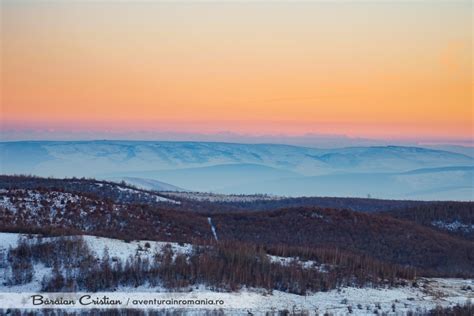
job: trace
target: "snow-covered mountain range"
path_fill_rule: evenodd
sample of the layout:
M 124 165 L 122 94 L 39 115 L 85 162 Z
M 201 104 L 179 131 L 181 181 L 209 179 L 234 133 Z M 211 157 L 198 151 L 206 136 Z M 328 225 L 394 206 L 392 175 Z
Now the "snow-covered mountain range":
M 370 196 L 379 198 L 472 200 L 474 195 L 474 160 L 473 156 L 447 151 L 416 147 L 385 146 L 324 149 L 272 144 L 250 144 L 194 142 L 110 141 L 26 141 L 0 143 L 0 173 L 5 174 L 30 174 L 42 176 L 69 177 L 92 177 L 104 179 L 122 180 L 150 189 L 175 191 L 180 190 L 207 191 L 230 193 L 264 193 L 293 196 L 309 195 L 318 196 Z

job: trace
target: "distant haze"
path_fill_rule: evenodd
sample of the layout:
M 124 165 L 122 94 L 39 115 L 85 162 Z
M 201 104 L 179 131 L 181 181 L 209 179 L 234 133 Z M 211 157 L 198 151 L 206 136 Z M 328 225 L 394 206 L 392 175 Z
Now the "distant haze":
M 239 194 L 263 193 L 290 196 L 347 196 L 401 199 L 474 200 L 474 156 L 461 152 L 462 147 L 455 147 L 459 152 L 417 147 L 395 146 L 366 146 L 326 149 L 273 144 L 250 144 L 207 142 L 108 141 L 41 141 L 37 142 L 0 142 L 0 174 L 28 174 L 59 177 L 91 177 L 116 181 L 124 180 L 141 187 L 159 190 L 185 190 Z

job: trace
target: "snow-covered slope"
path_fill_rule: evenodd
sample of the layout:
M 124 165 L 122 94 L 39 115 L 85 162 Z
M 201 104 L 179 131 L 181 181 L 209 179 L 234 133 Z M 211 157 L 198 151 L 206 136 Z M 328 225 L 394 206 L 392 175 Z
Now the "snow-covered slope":
M 245 288 L 237 292 L 216 292 L 204 286 L 195 286 L 179 294 L 180 299 L 195 298 L 216 298 L 224 300 L 225 304 L 221 310 L 228 314 L 237 315 L 246 315 L 250 312 L 255 315 L 264 315 L 268 312 L 285 310 L 297 312 L 306 312 L 312 314 L 322 314 L 327 312 L 338 315 L 344 315 L 350 313 L 357 315 L 377 314 L 398 315 L 406 314 L 408 311 L 422 313 L 439 306 L 453 306 L 457 304 L 465 304 L 474 298 L 473 286 L 474 280 L 466 279 L 420 278 L 417 282 L 417 286 L 408 285 L 399 287 L 367 288 L 342 287 L 338 289 L 325 292 L 310 293 L 304 296 L 278 291 L 269 292 L 265 290 L 256 288 Z M 106 248 L 111 259 L 116 258 L 125 259 L 131 256 L 151 257 L 153 253 L 162 251 L 163 247 L 170 245 L 176 254 L 188 254 L 192 249 L 191 245 L 150 241 L 137 241 L 129 243 L 115 239 L 84 236 L 84 240 L 99 260 Z M 31 283 L 20 285 L 10 286 L 5 284 L 5 279 L 9 273 L 5 267 L 0 266 L 0 292 L 20 293 L 29 292 L 38 292 L 41 288 L 42 277 L 51 275 L 52 269 L 40 264 L 34 264 L 35 276 Z M 134 293 L 147 298 L 147 293 L 168 292 L 162 287 L 139 286 L 141 287 L 120 287 L 117 292 Z M 10 247 L 15 247 L 20 235 L 12 233 L 0 233 L 0 256 L 4 256 Z M 188 308 L 191 315 L 206 315 L 205 309 L 213 309 L 205 305 L 199 309 Z M 271 257 L 272 260 L 289 264 L 293 258 Z M 307 268 L 313 268 L 315 262 L 302 262 Z M 56 237 L 42 239 L 47 241 Z
M 186 191 L 188 190 L 157 180 L 151 179 L 144 177 L 145 178 L 131 177 L 117 177 L 108 179 L 114 182 L 119 182 L 123 181 L 128 184 L 144 190 L 163 191 Z
M 119 259 L 125 263 L 129 257 L 138 257 L 152 259 L 154 254 L 163 251 L 164 247 L 170 246 L 174 254 L 191 254 L 193 245 L 164 242 L 150 241 L 135 241 L 127 242 L 120 240 L 86 235 L 82 237 L 95 257 L 100 260 L 103 256 L 106 250 L 111 260 Z M 44 266 L 40 263 L 33 266 L 35 271 L 33 281 L 27 284 L 15 285 L 5 285 L 10 271 L 4 266 L 0 265 L 0 292 L 33 292 L 41 290 L 41 282 L 44 276 L 50 276 L 53 269 Z M 6 257 L 9 249 L 16 247 L 20 238 L 32 239 L 36 242 L 49 242 L 59 237 L 49 237 L 38 239 L 38 235 L 28 235 L 13 233 L 0 233 L 0 257 L 3 261 Z

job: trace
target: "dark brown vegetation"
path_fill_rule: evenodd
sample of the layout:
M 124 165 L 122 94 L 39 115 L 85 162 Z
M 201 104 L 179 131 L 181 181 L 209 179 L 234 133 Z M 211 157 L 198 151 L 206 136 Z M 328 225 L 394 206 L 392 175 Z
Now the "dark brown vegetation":
M 129 240 L 138 239 L 145 239 L 171 241 L 190 241 L 194 238 L 202 238 L 206 239 L 212 236 L 205 217 L 199 216 L 188 216 L 184 213 L 145 204 L 125 204 L 115 203 L 111 200 L 97 198 L 91 195 L 77 194 L 75 202 L 68 201 L 64 196 L 64 192 L 41 188 L 34 190 L 11 190 L 6 193 L 0 193 L 0 201 L 7 201 L 13 204 L 12 208 L 0 207 L 0 230 L 6 232 L 16 232 L 54 234 L 86 233 Z M 40 198 L 31 201 L 33 195 Z
M 445 307 L 447 308 L 438 307 L 432 310 L 427 314 L 430 316 L 444 316 L 448 315 L 457 316 L 470 316 L 474 315 L 474 306 L 470 303 L 468 302 L 467 304 L 463 305 L 457 305 L 453 307 Z
M 248 214 L 221 214 L 213 216 L 213 222 L 216 228 L 220 239 L 245 241 L 271 245 L 282 243 L 293 246 L 318 247 L 328 247 L 350 251 L 393 263 L 413 266 L 424 270 L 429 275 L 472 275 L 474 271 L 474 244 L 466 240 L 454 237 L 413 223 L 384 216 L 342 210 L 307 208 L 298 208 Z
M 420 205 L 402 209 L 394 210 L 384 213 L 385 214 L 399 219 L 412 221 L 418 224 L 457 236 L 465 238 L 474 242 L 474 203 L 464 202 L 439 202 L 426 205 Z
M 365 198 L 352 198 L 330 197 L 296 197 L 292 198 L 275 199 L 273 200 L 265 199 L 249 202 L 217 202 L 211 203 L 227 211 L 241 212 L 246 211 L 267 211 L 285 208 L 302 207 L 319 207 L 324 208 L 347 209 L 355 211 L 369 212 L 386 211 L 411 207 L 419 205 L 428 205 L 433 202 L 402 200 L 389 200 Z
M 195 246 L 191 255 L 174 253 L 170 246 L 154 253 L 153 260 L 144 259 L 139 256 L 129 257 L 125 263 L 117 258 L 110 258 L 106 249 L 101 259 L 97 261 L 81 237 L 60 237 L 52 240 L 30 239 L 22 239 L 17 247 L 9 250 L 7 261 L 11 268 L 10 284 L 22 284 L 30 282 L 33 275 L 33 264 L 41 263 L 52 269 L 52 275 L 44 278 L 42 291 L 71 291 L 86 290 L 91 291 L 114 290 L 119 286 L 136 287 L 147 284 L 153 286 L 163 286 L 169 289 L 177 290 L 194 285 L 205 285 L 220 290 L 237 290 L 244 286 L 304 294 L 308 291 L 326 291 L 343 285 L 360 286 L 397 285 L 414 278 L 415 273 L 413 269 L 390 265 L 367 258 L 335 251 L 315 249 L 305 251 L 301 249 L 292 249 L 281 247 L 272 251 L 296 254 L 304 253 L 309 257 L 319 260 L 317 266 L 305 267 L 296 260 L 287 264 L 283 264 L 272 261 L 264 247 L 236 242 L 225 242 L 214 244 Z M 19 270 L 14 264 L 18 262 L 24 263 Z M 322 270 L 318 267 L 327 266 Z
M 267 211 L 217 212 L 190 212 L 170 204 L 155 204 L 123 202 L 109 198 L 100 198 L 101 186 L 94 185 L 96 192 L 80 193 L 85 189 L 77 189 L 75 183 L 79 181 L 79 188 L 87 187 L 93 180 L 56 180 L 69 183 L 66 190 L 40 186 L 43 178 L 10 177 L 2 176 L 3 181 L 15 183 L 7 192 L 0 193 L 0 222 L 0 231 L 59 235 L 68 234 L 88 234 L 127 240 L 142 239 L 206 244 L 214 238 L 207 219 L 211 215 L 220 243 L 241 242 L 256 247 L 263 247 L 269 253 L 282 256 L 296 256 L 313 260 L 312 250 L 317 249 L 319 257 L 325 252 L 331 251 L 358 258 L 353 260 L 352 266 L 369 265 L 373 262 L 380 262 L 388 265 L 416 268 L 419 275 L 432 276 L 474 276 L 474 244 L 465 238 L 424 225 L 419 219 L 425 217 L 404 217 L 393 211 L 386 214 L 377 214 L 316 207 L 300 207 Z M 452 207 L 433 212 L 437 214 L 447 213 L 451 220 L 455 216 L 462 220 L 472 219 L 472 203 L 447 203 Z M 430 204 L 418 205 L 416 213 L 429 214 Z M 74 202 L 63 197 L 65 192 L 74 192 Z M 30 184 L 21 187 L 22 179 Z M 426 215 L 430 222 L 434 215 Z M 212 206 L 219 209 L 219 203 Z M 198 204 L 202 207 L 207 204 Z
M 125 183 L 117 183 L 106 181 L 101 181 L 93 179 L 79 178 L 62 179 L 50 178 L 43 178 L 32 176 L 8 176 L 0 175 L 0 188 L 9 189 L 38 189 L 63 192 L 77 193 L 97 199 L 114 201 L 118 203 L 149 204 L 153 205 L 157 204 L 160 205 L 164 203 L 157 201 L 157 197 L 163 197 L 157 192 L 144 190 Z

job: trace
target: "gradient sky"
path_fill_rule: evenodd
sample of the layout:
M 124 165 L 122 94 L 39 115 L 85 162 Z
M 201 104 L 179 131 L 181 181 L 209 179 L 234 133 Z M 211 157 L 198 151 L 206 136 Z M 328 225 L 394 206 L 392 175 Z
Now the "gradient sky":
M 301 135 L 307 133 L 334 134 L 358 137 L 396 139 L 473 139 L 472 64 L 473 9 L 471 2 L 396 1 L 354 2 L 333 1 L 290 3 L 266 3 L 244 2 L 226 3 L 198 2 L 60 1 L 2 1 L 1 24 L 1 118 L 3 131 L 49 130 L 59 133 L 67 131 L 170 131 L 188 133 L 213 133 L 225 131 L 237 133 Z

